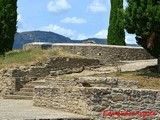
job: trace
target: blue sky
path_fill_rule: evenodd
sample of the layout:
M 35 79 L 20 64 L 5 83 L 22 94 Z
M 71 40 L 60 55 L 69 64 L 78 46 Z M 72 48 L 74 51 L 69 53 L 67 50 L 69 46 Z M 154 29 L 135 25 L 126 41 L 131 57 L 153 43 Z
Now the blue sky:
M 34 1 L 26 0 L 18 0 L 18 22 L 17 26 L 18 28 L 18 32 L 37 30 L 48 31 L 54 32 L 65 36 L 75 40 L 81 40 L 83 39 L 96 37 L 97 38 L 106 38 L 109 23 L 110 9 L 110 0 L 32 0 Z M 134 39 L 133 35 L 126 34 L 126 42 L 129 43 L 135 43 L 135 39 Z M 126 6 L 126 3 L 123 4 Z

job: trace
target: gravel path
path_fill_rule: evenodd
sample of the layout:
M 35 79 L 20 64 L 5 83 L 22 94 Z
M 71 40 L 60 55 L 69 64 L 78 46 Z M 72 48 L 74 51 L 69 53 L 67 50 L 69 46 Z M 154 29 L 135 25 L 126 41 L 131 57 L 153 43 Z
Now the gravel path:
M 46 108 L 34 107 L 32 104 L 32 100 L 0 100 L 0 120 L 25 120 L 42 119 L 47 119 L 64 118 L 87 118 L 87 117 L 80 115 L 64 112 L 51 109 Z
M 124 61 L 126 64 L 120 66 L 122 71 L 134 71 L 139 70 L 145 68 L 149 66 L 153 66 L 157 64 L 157 59 L 154 59 L 150 60 L 144 60 L 130 61 L 125 61 L 127 62 Z
M 150 60 L 145 60 L 129 61 L 124 61 L 122 62 L 118 65 L 112 66 L 108 66 L 106 65 L 96 69 L 90 70 L 84 70 L 83 72 L 79 73 L 74 73 L 67 75 L 70 76 L 89 76 L 97 74 L 102 74 L 106 73 L 115 72 L 119 69 L 121 69 L 122 72 L 127 71 L 134 71 L 139 70 L 145 68 L 149 66 L 153 66 L 157 64 L 157 59 L 152 59 Z

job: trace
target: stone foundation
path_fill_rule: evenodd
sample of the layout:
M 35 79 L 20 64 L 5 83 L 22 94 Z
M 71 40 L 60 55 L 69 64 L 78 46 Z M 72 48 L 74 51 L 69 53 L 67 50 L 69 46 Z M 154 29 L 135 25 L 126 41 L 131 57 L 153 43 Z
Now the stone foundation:
M 84 70 L 85 69 L 91 68 L 97 66 L 99 66 L 99 60 L 93 59 L 81 58 L 77 58 L 59 57 L 52 57 L 46 62 L 40 62 L 34 65 L 32 65 L 28 67 L 24 67 L 9 69 L 10 70 L 5 69 L 0 71 L 0 94 L 2 95 L 7 94 L 11 94 L 15 92 L 15 91 L 19 91 L 25 84 L 31 81 L 33 81 L 43 79 L 47 76 L 54 76 L 72 73 L 80 72 Z
M 48 86 L 57 87 L 68 87 L 72 86 L 73 88 L 73 86 L 78 87 L 100 87 L 117 88 L 129 88 L 136 89 L 140 86 L 138 86 L 138 82 L 136 81 L 131 81 L 119 80 L 119 79 L 115 77 L 116 78 L 112 77 L 105 77 L 107 78 L 101 77 L 92 77 L 88 76 L 90 77 L 79 77 L 67 79 L 63 78 L 64 79 L 58 78 L 54 78 L 50 77 L 45 78 L 46 82 L 47 87 Z
M 12 70 L 8 70 L 4 69 L 0 71 L 0 97 L 5 94 L 11 94 L 15 91 L 16 87 L 15 85 L 16 83 L 16 78 L 13 78 L 12 75 Z
M 66 44 L 68 43 L 62 44 L 63 43 L 59 44 L 54 44 L 46 45 L 45 49 L 53 48 L 57 48 L 62 50 L 63 51 L 67 51 L 74 54 L 78 54 L 79 55 L 88 57 L 98 59 L 103 63 L 110 63 L 120 61 L 127 61 L 140 60 L 153 59 L 153 58 L 150 54 L 146 52 L 146 50 L 140 47 L 136 47 L 122 46 L 104 45 L 92 44 Z M 30 43 L 23 46 L 23 49 L 27 50 L 32 49 L 38 49 L 36 48 L 43 49 L 44 45 L 36 43 L 37 44 L 35 44 Z
M 88 116 L 95 119 L 101 120 L 120 119 L 127 120 L 138 119 L 136 120 L 142 119 L 149 120 L 154 119 L 158 120 L 159 119 L 160 109 L 160 91 L 152 90 L 125 89 L 117 88 L 95 87 L 36 87 L 34 93 L 35 93 L 34 98 L 34 105 L 36 106 L 54 108 L 52 109 L 65 110 L 71 112 L 77 113 Z M 131 114 L 127 116 L 125 115 L 119 116 L 115 115 L 111 116 L 112 115 L 106 112 L 105 115 L 107 116 L 102 116 L 102 113 L 104 110 L 116 112 L 128 112 Z M 154 114 L 152 115 L 146 116 L 146 114 L 141 114 L 147 112 L 151 112 Z

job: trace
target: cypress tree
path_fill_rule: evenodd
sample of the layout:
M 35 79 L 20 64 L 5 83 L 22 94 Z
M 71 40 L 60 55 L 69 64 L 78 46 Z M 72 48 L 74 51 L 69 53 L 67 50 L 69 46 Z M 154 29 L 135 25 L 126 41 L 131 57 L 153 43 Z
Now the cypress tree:
M 0 0 L 0 54 L 4 54 L 6 52 L 10 50 L 12 50 L 13 45 L 14 41 L 14 36 L 16 31 L 17 17 L 17 0 Z
M 107 40 L 109 45 L 125 45 L 125 39 L 124 24 L 124 19 L 123 15 L 121 11 L 123 10 L 123 0 L 110 0 L 111 5 L 110 18 L 109 26 L 108 31 L 108 35 Z
M 138 44 L 145 48 L 151 55 L 157 58 L 159 57 L 160 53 L 160 1 L 158 0 L 127 0 L 128 4 L 128 6 L 125 11 L 125 27 L 128 33 L 135 34 L 136 34 L 136 39 Z

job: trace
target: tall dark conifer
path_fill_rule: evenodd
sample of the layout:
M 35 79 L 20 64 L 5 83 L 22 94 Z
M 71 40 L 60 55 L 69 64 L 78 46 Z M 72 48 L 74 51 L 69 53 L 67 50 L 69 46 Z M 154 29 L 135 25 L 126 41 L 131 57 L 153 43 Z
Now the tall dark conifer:
M 13 45 L 14 41 L 14 36 L 16 31 L 17 17 L 17 0 L 0 0 L 0 54 L 4 54 L 6 52 L 10 50 L 12 50 Z
M 128 6 L 125 11 L 125 27 L 128 33 L 135 34 L 136 34 L 136 39 L 138 44 L 145 48 L 151 55 L 157 58 L 160 54 L 160 0 L 127 0 L 128 4 Z
M 124 18 L 122 13 L 123 7 L 123 0 L 110 0 L 111 5 L 110 18 L 109 26 L 108 31 L 108 35 L 107 40 L 109 45 L 125 45 L 125 39 L 124 24 Z

